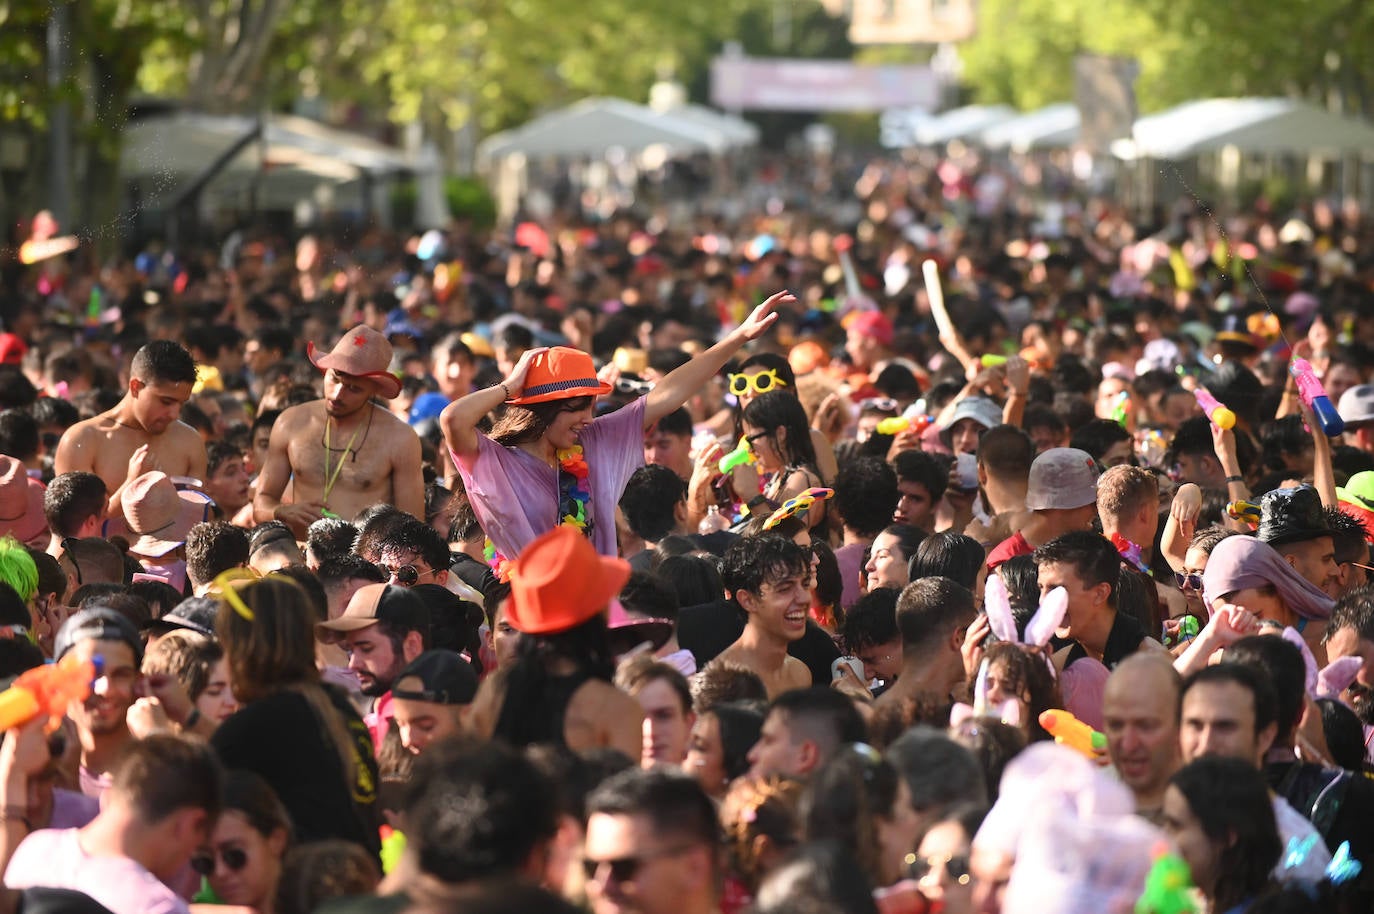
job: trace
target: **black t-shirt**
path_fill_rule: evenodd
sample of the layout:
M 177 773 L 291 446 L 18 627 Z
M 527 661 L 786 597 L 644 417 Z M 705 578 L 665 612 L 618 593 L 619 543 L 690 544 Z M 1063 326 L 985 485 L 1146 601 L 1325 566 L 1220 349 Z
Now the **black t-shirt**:
M 693 653 L 699 669 L 703 667 L 737 640 L 746 625 L 734 603 L 723 599 L 714 602 L 685 608 L 680 611 L 677 630 L 679 645 Z M 806 632 L 803 637 L 789 646 L 788 653 L 808 666 L 814 683 L 827 686 L 831 680 L 830 664 L 841 655 L 830 635 L 808 618 Z
M 226 768 L 254 771 L 269 783 L 290 813 L 298 844 L 335 838 L 360 844 L 376 856 L 380 854 L 379 816 L 377 798 L 379 776 L 370 733 L 342 691 L 322 686 L 335 713 L 340 714 L 352 740 L 352 770 L 344 772 L 339 753 L 310 702 L 300 693 L 286 689 L 245 706 L 221 724 L 211 740 Z
M 1103 664 L 1111 671 L 1124 659 L 1137 651 L 1146 636 L 1144 629 L 1135 618 L 1125 613 L 1117 612 L 1104 648 Z M 1065 668 L 1076 661 L 1088 657 L 1087 653 L 1077 642 L 1066 642 L 1073 644 L 1065 663 Z

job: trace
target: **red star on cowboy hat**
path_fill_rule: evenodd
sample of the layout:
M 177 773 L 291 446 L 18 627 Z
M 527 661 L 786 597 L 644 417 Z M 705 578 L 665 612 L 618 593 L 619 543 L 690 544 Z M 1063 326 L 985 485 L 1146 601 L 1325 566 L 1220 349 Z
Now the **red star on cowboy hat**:
M 364 335 L 360 334 L 355 336 L 353 341 L 356 346 L 360 347 L 365 346 L 367 342 L 367 338 Z

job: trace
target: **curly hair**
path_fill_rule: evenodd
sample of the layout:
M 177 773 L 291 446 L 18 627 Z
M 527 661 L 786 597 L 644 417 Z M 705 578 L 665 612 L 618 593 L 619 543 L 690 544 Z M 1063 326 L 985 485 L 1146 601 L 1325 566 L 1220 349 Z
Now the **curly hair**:
M 756 847 L 758 837 L 766 837 L 775 850 L 788 850 L 799 842 L 798 808 L 803 788 L 801 782 L 773 775 L 763 778 L 742 777 L 733 783 L 720 805 L 720 822 L 725 835 L 725 847 L 728 864 L 751 891 L 756 890 L 764 875 L 762 861 Z

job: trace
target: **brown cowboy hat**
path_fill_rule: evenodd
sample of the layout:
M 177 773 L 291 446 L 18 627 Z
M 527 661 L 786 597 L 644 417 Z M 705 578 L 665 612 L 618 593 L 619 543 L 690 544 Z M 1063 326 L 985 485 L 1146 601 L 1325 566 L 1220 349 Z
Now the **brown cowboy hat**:
M 212 500 L 204 493 L 191 489 L 179 491 L 170 477 L 158 470 L 138 476 L 123 492 L 123 510 L 130 530 L 140 537 L 130 548 L 133 553 L 151 558 L 159 558 L 183 544 L 192 527 L 211 519 Z
M 390 342 L 380 333 L 365 325 L 359 325 L 345 333 L 330 352 L 318 357 L 316 348 L 312 342 L 307 345 L 307 354 L 313 364 L 322 371 L 333 370 L 342 374 L 370 379 L 377 383 L 379 395 L 386 399 L 393 399 L 399 395 L 402 387 L 400 380 L 389 370 L 393 351 Z

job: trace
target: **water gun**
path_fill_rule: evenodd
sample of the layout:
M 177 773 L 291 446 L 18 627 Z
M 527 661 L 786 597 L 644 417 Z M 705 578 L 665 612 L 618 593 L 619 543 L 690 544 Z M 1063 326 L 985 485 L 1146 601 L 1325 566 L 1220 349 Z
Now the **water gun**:
M 1005 366 L 1008 357 L 999 355 L 989 355 L 985 354 L 980 357 L 980 363 L 983 368 L 991 368 Z
M 1227 504 L 1227 513 L 1232 519 L 1245 521 L 1249 523 L 1258 524 L 1261 518 L 1261 509 L 1258 505 L 1245 501 L 1234 501 Z
M 1130 402 L 1130 395 L 1127 391 L 1122 390 L 1115 396 L 1111 415 L 1111 419 L 1121 425 L 1123 428 L 1127 427 L 1128 414 L 1128 410 Z
M 1218 428 L 1228 430 L 1234 427 L 1236 418 L 1234 412 L 1225 407 L 1204 387 L 1198 386 L 1194 392 L 1197 402 L 1212 423 Z
M 1306 359 L 1294 358 L 1290 364 L 1289 371 L 1295 381 L 1302 401 L 1313 411 L 1324 434 L 1328 437 L 1336 437 L 1344 432 L 1344 422 L 1327 395 L 1321 382 L 1315 375 L 1310 364 Z
M 876 430 L 878 434 L 894 436 L 909 431 L 921 434 L 934 422 L 933 417 L 926 415 L 919 415 L 908 418 L 900 416 L 884 418 L 877 423 Z
M 1143 891 L 1135 906 L 1135 914 L 1195 914 L 1196 910 L 1193 900 L 1193 883 L 1190 870 L 1185 860 L 1179 855 L 1169 850 L 1167 845 L 1162 842 L 1154 848 L 1154 862 L 1146 878 Z
M 65 714 L 70 701 L 85 701 L 91 693 L 92 684 L 100 673 L 101 667 L 99 660 L 79 661 L 73 653 L 56 663 L 33 668 L 20 675 L 9 689 L 0 694 L 0 730 L 7 730 L 23 725 L 41 714 L 48 717 L 47 731 L 55 729 Z
M 1181 618 L 1175 634 L 1171 635 L 1168 630 L 1167 625 L 1163 628 L 1161 641 L 1166 647 L 1175 646 L 1195 639 L 1200 631 L 1199 621 L 1196 617 L 1188 615 Z
M 756 463 L 756 459 L 746 437 L 741 437 L 738 446 L 732 451 L 721 458 L 719 462 L 719 469 L 721 473 L 728 474 L 741 465 Z
M 1041 713 L 1038 719 L 1041 727 L 1053 736 L 1055 742 L 1079 752 L 1088 758 L 1094 760 L 1099 759 L 1106 751 L 1107 745 L 1105 736 L 1080 721 L 1067 711 L 1059 709 L 1050 709 Z
M 400 862 L 407 844 L 404 833 L 387 825 L 382 825 L 380 829 L 381 845 L 381 858 L 383 873 L 388 874 L 392 873 Z

